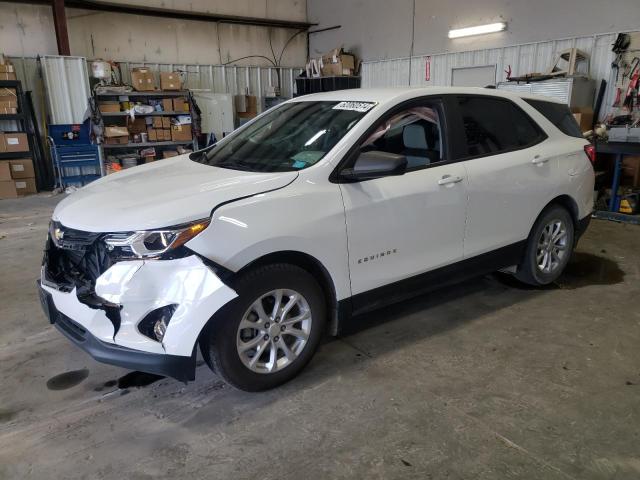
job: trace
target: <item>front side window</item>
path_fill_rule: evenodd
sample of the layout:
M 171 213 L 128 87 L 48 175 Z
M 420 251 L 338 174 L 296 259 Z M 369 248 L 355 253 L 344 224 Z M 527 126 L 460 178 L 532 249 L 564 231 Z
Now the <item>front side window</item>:
M 402 111 L 381 122 L 370 136 L 361 144 L 361 151 L 370 151 L 374 150 L 397 154 L 406 156 L 407 162 L 407 170 L 425 167 L 444 160 L 443 151 L 441 117 L 438 107 L 434 104 L 415 106 Z
M 320 161 L 336 144 L 376 104 L 369 102 L 305 101 L 284 104 L 275 108 L 229 139 L 202 155 L 193 157 L 194 161 L 217 167 L 258 172 L 294 171 L 306 168 Z
M 544 136 L 538 126 L 520 109 L 509 100 L 486 97 L 458 97 L 459 110 L 462 118 L 466 140 L 463 157 L 474 157 L 492 155 L 508 151 L 525 148 L 539 142 Z

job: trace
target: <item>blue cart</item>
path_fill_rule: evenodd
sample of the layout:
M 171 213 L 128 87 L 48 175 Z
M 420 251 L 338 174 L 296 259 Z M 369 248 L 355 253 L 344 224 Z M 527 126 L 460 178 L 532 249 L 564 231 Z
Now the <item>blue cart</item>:
M 49 136 L 47 137 L 53 161 L 57 188 L 65 189 L 69 186 L 83 186 L 102 176 L 103 172 L 100 150 L 98 146 L 91 144 L 89 132 L 90 128 L 89 122 L 75 125 L 49 125 Z

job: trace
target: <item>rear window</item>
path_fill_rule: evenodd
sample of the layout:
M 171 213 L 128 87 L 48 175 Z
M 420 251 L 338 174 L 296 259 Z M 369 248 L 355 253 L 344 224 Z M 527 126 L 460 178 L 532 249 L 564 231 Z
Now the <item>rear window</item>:
M 567 105 L 559 104 L 559 103 L 528 99 L 523 99 L 548 119 L 552 123 L 560 129 L 564 134 L 578 138 L 583 138 L 580 128 Z
M 489 96 L 476 97 L 472 96 L 458 97 L 459 110 L 463 121 L 467 144 L 464 158 L 487 156 L 515 150 L 527 148 L 541 141 L 545 136 L 539 128 L 527 114 L 510 101 Z

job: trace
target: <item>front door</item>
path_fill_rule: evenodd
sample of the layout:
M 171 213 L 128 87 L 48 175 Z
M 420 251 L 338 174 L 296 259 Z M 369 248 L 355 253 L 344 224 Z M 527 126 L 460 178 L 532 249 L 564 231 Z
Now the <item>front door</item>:
M 425 100 L 406 109 L 401 109 L 382 121 L 359 147 L 359 151 L 376 150 L 405 155 L 409 164 L 406 174 L 340 185 L 345 207 L 352 295 L 356 296 L 458 261 L 462 258 L 467 189 L 466 172 L 461 164 L 448 162 L 443 109 L 439 102 Z

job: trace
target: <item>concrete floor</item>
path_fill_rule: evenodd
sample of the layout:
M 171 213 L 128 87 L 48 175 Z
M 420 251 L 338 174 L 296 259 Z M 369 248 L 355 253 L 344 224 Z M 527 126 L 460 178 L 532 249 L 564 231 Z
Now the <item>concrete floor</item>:
M 501 276 L 489 276 L 379 312 L 359 322 L 346 337 L 326 342 L 301 377 L 277 390 L 253 395 L 226 387 L 203 364 L 197 370 L 197 381 L 186 385 L 165 378 L 143 387 L 146 378 L 95 362 L 46 323 L 35 290 L 48 218 L 59 197 L 36 196 L 24 199 L 0 201 L 0 321 L 0 478 L 142 479 L 173 478 L 236 478 L 287 479 L 346 478 L 495 479 L 499 478 L 564 479 L 640 479 L 640 228 L 594 220 L 567 272 L 557 285 L 541 290 L 523 288 Z

